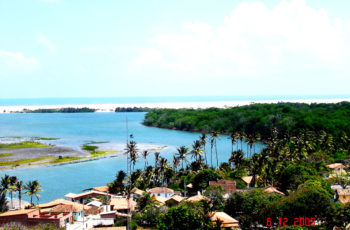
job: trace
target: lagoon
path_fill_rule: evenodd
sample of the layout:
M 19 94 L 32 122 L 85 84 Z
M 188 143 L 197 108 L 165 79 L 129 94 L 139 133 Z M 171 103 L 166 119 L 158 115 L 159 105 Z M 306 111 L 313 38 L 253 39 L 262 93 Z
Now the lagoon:
M 66 146 L 79 150 L 82 145 L 91 141 L 108 142 L 105 146 L 118 148 L 125 146 L 126 138 L 126 117 L 128 121 L 128 132 L 133 135 L 140 149 L 144 146 L 154 145 L 157 146 L 167 146 L 159 152 L 161 152 L 161 156 L 166 157 L 171 164 L 173 154 L 176 153 L 176 148 L 182 145 L 189 147 L 197 139 L 200 134 L 193 132 L 187 132 L 149 127 L 142 125 L 145 113 L 139 112 L 132 113 L 51 113 L 47 114 L 43 113 L 35 114 L 30 113 L 26 114 L 0 114 L 0 137 L 48 137 L 59 138 L 58 140 L 44 141 L 43 142 L 58 145 Z M 47 202 L 54 199 L 59 198 L 70 192 L 79 193 L 84 189 L 96 186 L 101 186 L 112 181 L 119 170 L 126 170 L 126 158 L 123 154 L 113 157 L 109 157 L 91 161 L 52 166 L 45 166 L 8 170 L 0 172 L 0 177 L 5 174 L 14 175 L 26 182 L 30 180 L 38 180 L 41 184 L 44 190 L 40 194 L 40 202 Z M 217 142 L 218 146 L 219 162 L 228 161 L 231 150 L 231 140 L 226 136 L 220 136 Z M 141 157 L 134 168 L 143 168 L 144 162 Z M 259 152 L 262 148 L 262 144 L 257 144 L 255 149 Z M 149 158 L 150 165 L 154 162 L 154 157 L 152 153 Z M 210 154 L 210 144 L 206 144 L 207 154 Z M 246 150 L 246 144 L 243 142 L 243 150 Z M 215 154 L 213 151 L 213 157 L 215 160 Z

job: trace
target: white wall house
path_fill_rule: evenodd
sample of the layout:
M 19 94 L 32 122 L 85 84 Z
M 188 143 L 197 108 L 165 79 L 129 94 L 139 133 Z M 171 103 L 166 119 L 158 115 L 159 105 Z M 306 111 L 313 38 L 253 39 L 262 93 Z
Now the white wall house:
M 151 196 L 160 196 L 165 198 L 169 198 L 174 195 L 174 190 L 164 187 L 154 187 L 156 188 L 149 189 L 148 192 L 149 194 L 150 192 Z

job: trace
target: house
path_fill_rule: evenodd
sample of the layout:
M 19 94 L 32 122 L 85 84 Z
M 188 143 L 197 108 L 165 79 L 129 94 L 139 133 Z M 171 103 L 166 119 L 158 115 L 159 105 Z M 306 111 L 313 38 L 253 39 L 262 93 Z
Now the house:
M 168 199 L 164 197 L 160 196 L 152 196 L 152 200 L 160 204 L 160 205 L 164 205 Z
M 186 201 L 191 202 L 198 202 L 203 200 L 210 201 L 210 199 L 206 197 L 199 194 L 194 196 L 193 196 L 186 199 Z
M 341 163 L 332 163 L 334 164 L 330 164 L 326 166 L 331 170 L 333 174 L 339 174 L 346 173 L 345 168 L 347 167 L 345 166 Z
M 101 186 L 97 187 L 93 187 L 92 190 L 94 191 L 108 193 L 109 191 L 109 187 L 107 186 Z
M 173 196 L 166 200 L 165 203 L 165 204 L 170 205 L 174 204 L 176 205 L 180 203 L 184 200 L 185 200 L 185 198 L 179 195 L 173 195 Z
M 272 186 L 270 186 L 265 189 L 264 190 L 265 193 L 274 193 L 284 195 L 286 195 L 282 192 L 281 192 L 274 187 Z
M 131 191 L 131 195 L 132 193 L 134 197 L 142 197 L 145 192 L 146 191 L 141 190 L 137 188 L 133 188 Z
M 151 194 L 151 196 L 161 196 L 165 198 L 169 198 L 174 195 L 174 190 L 170 189 L 166 187 L 154 187 L 156 188 L 149 189 L 147 192 Z
M 66 199 L 69 201 L 77 202 L 82 204 L 87 203 L 93 198 L 99 199 L 98 198 L 106 196 L 110 197 L 111 195 L 105 192 L 101 192 L 92 190 L 92 191 L 85 192 L 80 194 L 69 193 L 65 195 L 65 199 Z
M 78 220 L 80 218 L 84 217 L 86 211 L 88 211 L 91 207 L 81 204 L 63 199 L 59 199 L 43 204 L 39 204 L 38 207 L 44 212 L 50 212 L 52 209 L 53 208 L 60 205 L 71 205 L 72 207 L 72 215 L 74 218 L 74 220 Z
M 213 212 L 209 215 L 211 216 L 210 218 L 211 220 L 214 224 L 219 220 L 221 224 L 220 228 L 230 229 L 239 228 L 239 222 L 235 219 L 230 216 L 224 212 Z
M 225 180 L 219 180 L 215 181 L 209 181 L 209 186 L 219 186 L 223 188 L 225 194 L 226 193 L 233 193 L 236 189 L 236 183 L 235 181 Z
M 86 206 L 88 206 L 100 208 L 102 206 L 102 202 L 98 201 L 92 201 L 86 204 Z
M 336 192 L 338 196 L 338 201 L 343 204 L 346 205 L 344 204 L 350 203 L 350 189 L 337 189 Z
M 136 207 L 136 202 L 131 199 L 131 198 L 129 199 L 121 197 L 112 197 L 110 201 L 110 210 L 113 211 L 118 211 L 116 212 L 127 214 L 130 210 L 130 213 L 134 212 Z
M 10 211 L 0 214 L 0 226 L 17 225 L 24 226 L 25 228 L 33 226 L 40 224 L 48 224 L 48 223 L 56 225 L 59 228 L 64 228 L 68 223 L 72 223 L 73 220 L 72 213 L 67 212 L 61 213 L 54 213 L 56 212 L 48 213 L 43 213 L 38 209 L 24 209 L 22 210 Z
M 249 188 L 251 183 L 252 183 L 253 179 L 253 176 L 247 176 L 240 178 L 247 184 L 247 188 Z M 260 180 L 261 182 L 261 178 L 258 176 L 256 176 L 256 180 Z

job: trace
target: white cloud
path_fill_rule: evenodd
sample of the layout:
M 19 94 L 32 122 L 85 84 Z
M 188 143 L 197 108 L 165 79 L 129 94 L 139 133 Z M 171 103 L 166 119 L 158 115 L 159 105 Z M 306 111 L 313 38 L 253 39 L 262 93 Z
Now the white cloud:
M 214 27 L 204 22 L 185 22 L 179 32 L 173 32 L 159 33 L 149 40 L 149 46 L 142 49 L 139 54 L 130 64 L 129 69 L 131 73 L 139 74 L 151 69 L 153 74 L 167 70 L 169 74 L 179 73 L 175 76 L 212 77 L 232 77 L 236 76 L 257 77 L 265 75 L 282 75 L 291 71 L 306 71 L 315 70 L 320 71 L 325 70 L 349 72 L 350 56 L 350 22 L 337 18 L 331 18 L 325 9 L 314 9 L 309 7 L 304 0 L 293 0 L 289 1 L 282 1 L 271 10 L 260 2 L 241 2 L 223 22 L 220 26 Z
M 38 68 L 39 67 L 39 63 L 36 58 L 32 56 L 30 57 L 25 57 L 23 53 L 21 52 L 12 52 L 0 50 L 0 66 L 5 65 L 8 69 L 15 70 L 33 70 Z
M 39 43 L 46 47 L 49 51 L 51 53 L 56 53 L 57 50 L 55 46 L 48 38 L 43 35 L 44 34 L 39 33 L 37 38 Z

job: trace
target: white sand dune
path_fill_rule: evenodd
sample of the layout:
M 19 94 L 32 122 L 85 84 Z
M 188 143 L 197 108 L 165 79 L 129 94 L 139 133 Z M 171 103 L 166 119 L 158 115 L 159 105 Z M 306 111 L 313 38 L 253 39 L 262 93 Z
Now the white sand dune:
M 96 112 L 114 112 L 115 108 L 118 107 L 128 108 L 129 107 L 167 108 L 208 108 L 213 107 L 222 108 L 239 106 L 252 104 L 253 103 L 275 103 L 282 102 L 305 103 L 335 103 L 343 101 L 350 101 L 350 97 L 349 99 L 317 99 L 283 100 L 276 100 L 242 101 L 227 101 L 205 102 L 176 102 L 154 103 L 140 103 L 118 104 L 83 104 L 75 105 L 77 104 L 65 105 L 31 105 L 27 106 L 23 105 L 19 106 L 0 106 L 0 113 L 5 113 L 22 112 L 27 109 L 27 110 L 48 109 L 73 108 L 83 108 L 85 107 L 98 110 Z

